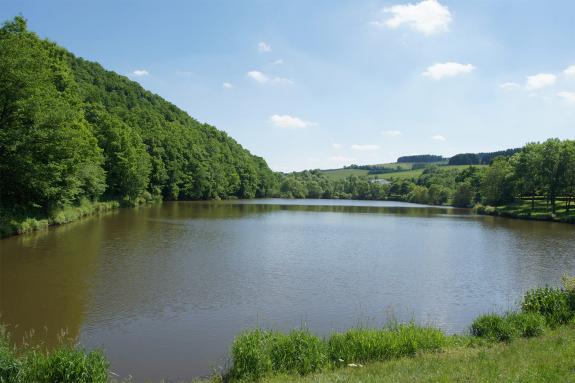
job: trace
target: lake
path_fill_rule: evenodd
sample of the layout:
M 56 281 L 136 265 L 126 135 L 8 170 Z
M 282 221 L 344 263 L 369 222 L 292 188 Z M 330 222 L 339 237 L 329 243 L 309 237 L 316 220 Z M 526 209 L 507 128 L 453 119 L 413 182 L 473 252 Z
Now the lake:
M 562 273 L 575 273 L 575 225 L 526 221 L 473 215 L 469 210 L 380 201 L 296 200 L 266 200 L 205 202 L 169 202 L 148 207 L 126 209 L 40 232 L 0 240 L 0 320 L 8 324 L 15 340 L 34 328 L 34 338 L 54 345 L 61 328 L 87 348 L 102 347 L 111 361 L 113 371 L 123 377 L 133 374 L 135 381 L 167 379 L 178 380 L 204 375 L 227 363 L 227 352 L 235 335 L 245 329 L 260 326 L 283 330 L 306 326 L 320 335 L 358 325 L 380 326 L 393 319 L 435 325 L 450 333 L 466 331 L 474 317 L 482 313 L 515 308 L 524 291 L 535 286 L 559 285 Z

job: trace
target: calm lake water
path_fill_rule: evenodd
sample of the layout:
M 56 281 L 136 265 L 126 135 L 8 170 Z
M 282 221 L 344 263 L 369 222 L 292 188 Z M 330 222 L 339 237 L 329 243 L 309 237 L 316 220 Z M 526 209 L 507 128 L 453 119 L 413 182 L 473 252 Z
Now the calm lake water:
M 558 284 L 562 273 L 575 273 L 575 225 L 523 221 L 471 215 L 470 211 L 393 202 L 306 200 L 257 200 L 213 202 L 177 202 L 136 209 L 127 209 L 29 235 L 0 240 L 0 321 L 10 324 L 15 339 L 27 330 L 36 329 L 35 337 L 52 344 L 61 328 L 87 348 L 102 347 L 112 362 L 112 371 L 123 377 L 133 375 L 135 380 L 188 379 L 209 373 L 212 367 L 225 366 L 227 352 L 234 336 L 244 329 L 259 326 L 287 330 L 305 325 L 321 335 L 360 324 L 378 326 L 392 319 L 434 324 L 448 332 L 465 332 L 473 318 L 481 313 L 513 308 L 527 288 Z

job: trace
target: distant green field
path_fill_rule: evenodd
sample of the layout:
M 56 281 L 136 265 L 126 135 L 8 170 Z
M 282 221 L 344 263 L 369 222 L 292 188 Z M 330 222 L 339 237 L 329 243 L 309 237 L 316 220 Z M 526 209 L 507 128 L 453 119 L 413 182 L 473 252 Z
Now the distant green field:
M 397 166 L 407 170 L 383 174 L 369 175 L 370 177 L 384 179 L 408 179 L 420 177 L 424 169 L 410 170 L 413 164 L 411 163 L 390 163 L 381 165 L 387 168 L 396 168 Z M 345 178 L 351 175 L 360 176 L 368 176 L 368 170 L 356 169 L 334 169 L 332 170 L 323 170 L 322 173 L 328 177 L 335 180 Z M 439 165 L 444 169 L 463 169 L 468 167 L 470 165 Z M 487 165 L 472 165 L 475 167 L 483 167 Z

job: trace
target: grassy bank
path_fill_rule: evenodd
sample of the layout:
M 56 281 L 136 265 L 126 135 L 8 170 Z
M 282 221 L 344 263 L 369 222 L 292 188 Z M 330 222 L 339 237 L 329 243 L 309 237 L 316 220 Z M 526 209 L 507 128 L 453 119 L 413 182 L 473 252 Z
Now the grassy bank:
M 423 353 L 410 358 L 368 364 L 363 367 L 352 367 L 319 373 L 303 377 L 288 375 L 281 375 L 263 379 L 264 383 L 274 383 L 297 382 L 301 383 L 346 382 L 376 383 L 385 382 L 575 382 L 575 324 L 570 324 L 547 331 L 542 337 L 517 339 L 509 343 L 493 343 L 471 347 L 452 347 L 440 353 Z
M 575 278 L 563 277 L 563 289 L 551 288 L 541 288 L 528 291 L 524 297 L 519 311 L 506 313 L 502 315 L 493 313 L 480 316 L 470 325 L 470 335 L 446 335 L 438 329 L 410 324 L 396 324 L 380 329 L 357 328 L 348 330 L 342 333 L 336 332 L 327 337 L 319 337 L 306 330 L 296 330 L 286 334 L 274 331 L 258 329 L 247 331 L 236 338 L 231 349 L 232 367 L 221 379 L 225 381 L 299 381 L 300 377 L 312 375 L 304 381 L 322 381 L 321 379 L 340 381 L 338 377 L 353 375 L 348 369 L 362 369 L 364 364 L 378 363 L 426 354 L 428 358 L 438 358 L 439 354 L 473 355 L 470 350 L 493 347 L 497 349 L 500 343 L 507 343 L 520 339 L 535 338 L 563 326 L 573 326 L 575 322 Z M 458 362 L 445 360 L 445 369 L 455 367 Z M 418 370 L 411 374 L 421 374 Z
M 558 222 L 575 224 L 575 207 L 571 207 L 570 211 L 568 212 L 563 202 L 558 202 L 555 214 L 552 213 L 550 208 L 546 202 L 539 200 L 535 201 L 535 205 L 532 209 L 531 201 L 523 200 L 513 204 L 501 206 L 487 206 L 479 205 L 475 207 L 475 211 L 479 214 L 496 216 L 519 219 Z
M 81 218 L 95 214 L 99 214 L 113 210 L 119 207 L 120 203 L 116 201 L 98 202 L 92 202 L 84 200 L 77 206 L 69 206 L 56 210 L 50 214 L 46 215 L 20 214 L 16 214 L 9 212 L 1 212 L 0 217 L 0 239 L 8 236 L 27 233 L 39 230 L 44 230 L 53 225 L 59 225 L 75 221 Z

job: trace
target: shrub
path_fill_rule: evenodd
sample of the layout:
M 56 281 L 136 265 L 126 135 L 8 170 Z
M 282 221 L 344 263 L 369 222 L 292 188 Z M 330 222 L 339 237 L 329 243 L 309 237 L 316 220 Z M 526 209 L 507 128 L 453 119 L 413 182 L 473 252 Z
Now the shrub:
M 541 314 L 532 312 L 521 312 L 519 313 L 512 313 L 508 314 L 505 318 L 511 325 L 515 330 L 517 334 L 523 337 L 534 337 L 542 335 L 545 328 L 546 323 L 545 318 Z
M 480 316 L 474 320 L 471 326 L 471 333 L 475 336 L 500 341 L 509 341 L 517 335 L 517 331 L 511 323 L 506 318 L 496 314 L 488 314 Z
M 570 301 L 570 295 L 568 292 L 561 289 L 545 287 L 531 290 L 527 292 L 522 303 L 522 311 L 538 313 L 544 316 L 548 325 L 552 327 L 569 322 L 574 313 Z

